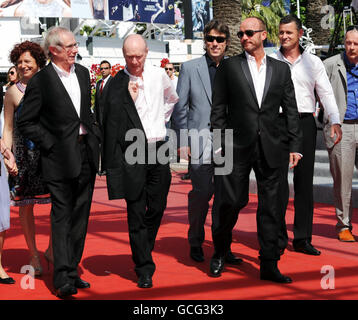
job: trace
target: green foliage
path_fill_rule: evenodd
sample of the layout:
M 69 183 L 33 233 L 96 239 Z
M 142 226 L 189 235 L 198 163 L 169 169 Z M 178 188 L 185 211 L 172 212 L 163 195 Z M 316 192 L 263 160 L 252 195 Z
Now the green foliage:
M 266 23 L 268 35 L 267 34 L 268 41 L 272 43 L 277 45 L 279 44 L 278 33 L 278 28 L 280 19 L 287 14 L 284 7 L 284 0 L 271 0 L 271 3 L 269 7 L 262 5 L 263 1 L 259 0 L 242 0 L 242 19 L 255 16 L 260 18 Z
M 85 31 L 88 37 L 94 29 L 95 28 L 87 25 L 85 25 L 81 28 L 80 33 L 82 35 L 84 35 Z M 97 31 L 94 35 L 94 36 L 101 37 L 106 35 L 105 32 Z
M 307 0 L 302 1 L 302 0 L 299 1 L 300 5 L 300 18 L 304 26 L 306 23 L 306 12 Z M 291 14 L 298 16 L 297 0 L 291 0 Z

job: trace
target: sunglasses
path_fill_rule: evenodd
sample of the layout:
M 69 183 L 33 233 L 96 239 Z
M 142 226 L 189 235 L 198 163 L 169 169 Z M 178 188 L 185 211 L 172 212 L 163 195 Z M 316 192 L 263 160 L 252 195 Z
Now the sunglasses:
M 101 67 L 100 70 L 108 70 L 110 68 L 108 67 Z
M 205 38 L 206 41 L 209 42 L 213 42 L 215 39 L 217 43 L 222 43 L 226 41 L 226 38 L 221 36 L 215 36 L 207 35 Z
M 10 75 L 14 75 L 16 73 L 14 71 L 10 71 L 9 74 Z
M 358 25 L 349 25 L 351 26 L 347 27 L 346 32 L 348 32 L 354 30 L 358 31 Z
M 240 38 L 241 39 L 244 35 L 245 33 L 248 37 L 252 37 L 255 33 L 259 32 L 263 32 L 265 30 L 247 30 L 243 31 L 239 31 L 237 34 L 238 38 Z
M 167 70 L 168 72 L 168 70 L 172 71 L 174 69 L 172 68 L 165 68 L 165 70 Z

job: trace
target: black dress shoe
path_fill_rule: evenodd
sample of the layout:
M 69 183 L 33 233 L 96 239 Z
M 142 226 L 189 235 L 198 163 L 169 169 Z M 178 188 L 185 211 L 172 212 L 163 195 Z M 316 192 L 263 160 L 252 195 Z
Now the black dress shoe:
M 263 280 L 267 280 L 279 283 L 292 283 L 292 279 L 290 277 L 282 275 L 278 269 L 277 270 L 271 271 L 261 271 L 260 269 L 260 279 Z
M 152 281 L 152 280 L 151 276 L 147 275 L 141 275 L 138 280 L 138 284 L 137 282 L 139 288 L 151 288 L 153 286 Z
M 61 298 L 64 298 L 73 295 L 77 294 L 77 289 L 72 285 L 68 283 L 66 283 L 66 284 L 59 288 L 55 290 L 55 295 Z
M 190 250 L 190 256 L 194 261 L 199 262 L 203 262 L 204 260 L 204 256 L 202 247 L 191 247 Z
M 303 241 L 296 244 L 293 244 L 294 249 L 296 252 L 300 252 L 305 254 L 318 256 L 319 254 L 320 256 L 321 252 L 315 248 L 307 241 Z
M 243 261 L 244 260 L 236 256 L 230 251 L 229 251 L 226 256 L 225 258 L 225 262 L 231 264 L 241 264 Z
M 78 277 L 78 278 L 75 279 L 74 284 L 75 288 L 81 289 L 90 288 L 90 283 L 87 282 Z
M 13 278 L 9 277 L 7 278 L 0 278 L 0 284 L 14 284 L 15 282 L 15 280 Z
M 211 276 L 216 277 L 220 277 L 224 267 L 224 258 L 212 258 L 210 264 L 210 270 Z
M 186 174 L 185 172 L 185 174 L 181 176 L 181 180 L 189 180 L 190 179 L 190 175 L 188 171 Z
M 282 275 L 277 266 L 277 261 L 273 260 L 262 260 L 260 264 L 260 279 L 263 280 L 267 280 L 279 283 L 291 283 L 292 281 L 293 280 L 289 277 Z

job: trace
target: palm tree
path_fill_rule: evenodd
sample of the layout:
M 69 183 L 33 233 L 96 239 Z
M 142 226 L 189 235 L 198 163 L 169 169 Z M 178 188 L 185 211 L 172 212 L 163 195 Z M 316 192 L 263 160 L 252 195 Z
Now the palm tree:
M 240 42 L 237 37 L 236 34 L 239 29 L 239 27 L 241 20 L 241 0 L 213 0 L 213 8 L 214 18 L 219 20 L 227 24 L 230 30 L 231 38 L 231 43 L 228 50 L 227 55 L 232 56 L 242 51 Z
M 279 44 L 278 33 L 278 28 L 280 19 L 287 14 L 284 5 L 284 0 L 273 0 L 269 1 L 261 0 L 213 0 L 213 6 L 214 18 L 221 20 L 229 26 L 232 38 L 231 44 L 227 54 L 230 56 L 236 54 L 242 51 L 241 46 L 236 34 L 239 29 L 240 23 L 242 19 L 253 16 L 259 17 L 266 23 L 268 34 L 268 41 L 277 45 Z
M 249 17 L 255 16 L 260 18 L 266 23 L 268 36 L 267 37 L 269 42 L 278 45 L 279 43 L 278 34 L 279 20 L 287 14 L 284 4 L 284 0 L 273 0 L 269 1 L 255 0 L 242 0 L 242 19 Z
M 307 1 L 306 12 L 306 28 L 312 28 L 312 32 L 310 35 L 315 45 L 325 45 L 329 43 L 330 39 L 330 28 L 324 29 L 321 26 L 321 21 L 323 17 L 324 17 L 326 13 L 321 13 L 321 8 L 327 5 L 327 0 L 311 0 Z

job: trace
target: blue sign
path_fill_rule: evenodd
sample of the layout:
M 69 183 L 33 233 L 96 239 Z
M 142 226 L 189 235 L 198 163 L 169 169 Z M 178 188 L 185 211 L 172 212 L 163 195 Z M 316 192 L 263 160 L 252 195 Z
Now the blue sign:
M 148 23 L 165 24 L 174 24 L 174 0 L 109 0 L 109 19 L 112 20 L 128 21 Z

